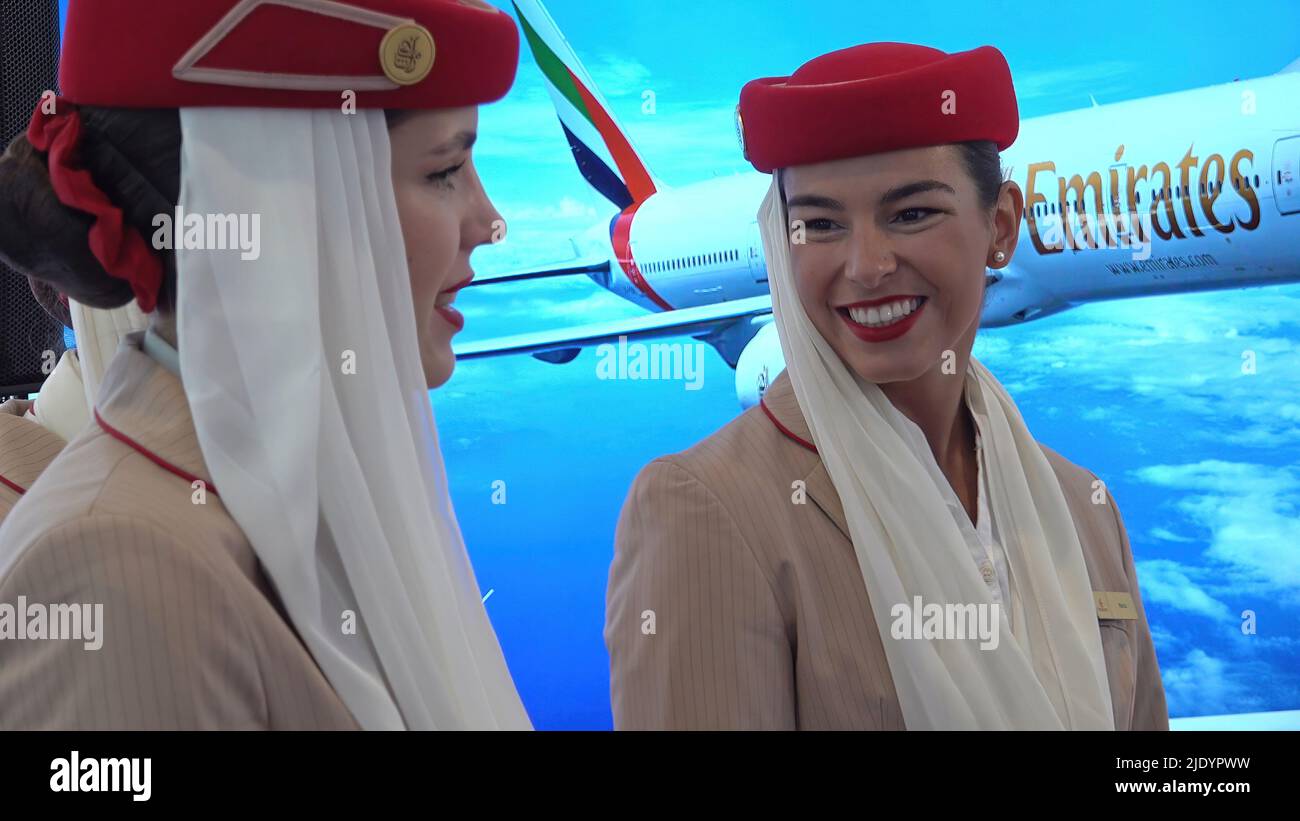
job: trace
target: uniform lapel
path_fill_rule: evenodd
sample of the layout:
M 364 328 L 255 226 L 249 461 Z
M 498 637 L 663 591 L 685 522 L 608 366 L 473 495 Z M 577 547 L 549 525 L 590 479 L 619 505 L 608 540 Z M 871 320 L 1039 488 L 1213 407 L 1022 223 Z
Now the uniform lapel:
M 807 451 L 809 460 L 807 473 L 802 477 L 807 494 L 824 514 L 828 516 L 845 537 L 851 541 L 842 503 L 823 461 L 817 454 L 810 429 L 800 407 L 787 371 L 783 372 L 772 382 L 762 399 L 763 410 L 780 432 Z

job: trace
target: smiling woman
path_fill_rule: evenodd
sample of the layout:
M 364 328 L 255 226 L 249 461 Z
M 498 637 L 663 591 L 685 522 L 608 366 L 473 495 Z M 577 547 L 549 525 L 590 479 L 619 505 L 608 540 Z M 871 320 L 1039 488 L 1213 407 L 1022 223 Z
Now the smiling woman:
M 805 227 L 805 241 L 790 243 L 800 298 L 821 335 L 854 371 L 879 384 L 909 383 L 892 397 L 896 405 L 926 388 L 914 415 L 924 415 L 936 391 L 944 389 L 955 399 L 961 383 L 934 369 L 944 351 L 969 352 L 977 328 L 983 299 L 986 267 L 1003 268 L 1015 248 L 1022 201 L 1016 182 L 1002 183 L 1000 172 L 991 195 L 981 192 L 962 146 L 943 145 L 904 149 L 782 169 L 776 178 L 793 224 Z M 946 432 L 936 431 L 944 452 L 951 438 Z M 974 495 L 958 489 L 969 509 L 973 509 Z M 959 353 L 955 366 L 962 373 L 966 363 Z M 929 371 L 931 379 L 915 382 Z
M 637 477 L 620 519 L 609 585 L 606 630 L 615 721 L 618 727 L 888 729 L 1167 729 L 1164 695 L 1128 543 L 1115 503 L 1095 476 L 1035 442 L 1007 392 L 972 355 L 988 269 L 1004 267 L 1014 255 L 1024 199 L 1016 182 L 1003 181 L 998 156 L 1017 137 L 1018 111 L 1008 65 L 992 46 L 951 54 L 918 45 L 877 42 L 822 55 L 787 77 L 757 79 L 743 88 L 738 112 L 747 157 L 759 171 L 776 173 L 759 215 L 777 328 L 787 364 L 759 404 L 695 447 L 654 461 Z M 891 631 L 892 613 L 911 604 L 993 614 L 998 638 Z M 1122 616 L 1106 603 L 1126 601 Z
M 934 362 L 939 351 L 956 349 L 956 337 L 976 324 L 983 304 L 984 277 L 961 263 L 981 258 L 971 244 L 988 240 L 983 234 L 997 220 L 1001 244 L 1014 248 L 1022 200 L 1016 183 L 1006 184 L 1007 208 L 997 209 L 1004 190 L 997 145 L 990 141 L 972 141 L 954 145 L 934 146 L 776 170 L 777 185 L 784 193 L 796 240 L 792 243 L 801 295 L 816 303 L 809 291 L 832 286 L 827 273 L 846 263 L 845 253 L 862 254 L 862 245 L 846 245 L 842 240 L 853 236 L 861 244 L 869 221 L 881 227 L 870 247 L 878 256 L 873 260 L 853 259 L 859 279 L 874 265 L 879 279 L 889 275 L 891 241 L 906 244 L 909 238 L 932 259 L 928 269 L 949 272 L 941 304 L 933 304 L 929 293 L 908 293 L 827 304 L 829 311 L 812 311 L 811 318 L 841 357 L 859 358 L 865 352 L 882 352 L 881 347 L 835 343 L 847 333 L 867 342 L 886 342 L 907 334 L 925 312 L 931 315 L 942 311 L 960 327 L 937 351 L 912 344 L 906 350 Z M 896 381 L 880 369 L 908 367 L 894 352 L 873 364 L 859 363 L 878 383 Z M 1009 254 L 998 249 L 988 263 L 991 268 L 1004 267 Z M 862 179 L 891 187 L 883 191 L 863 189 Z M 962 498 L 970 509 L 974 496 Z

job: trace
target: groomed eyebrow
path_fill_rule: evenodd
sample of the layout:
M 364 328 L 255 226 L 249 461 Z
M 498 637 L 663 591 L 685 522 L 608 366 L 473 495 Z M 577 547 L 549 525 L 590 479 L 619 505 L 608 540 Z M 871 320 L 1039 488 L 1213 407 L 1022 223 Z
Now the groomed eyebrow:
M 792 198 L 787 201 L 787 209 L 792 209 L 798 207 L 810 207 L 841 211 L 846 210 L 841 202 L 835 199 L 819 195 L 801 195 Z
M 428 154 L 437 154 L 439 155 L 468 150 L 475 144 L 477 137 L 476 132 L 465 131 L 458 134 L 441 145 L 431 150 Z
M 955 195 L 955 190 L 950 186 L 937 180 L 928 179 L 905 184 L 891 189 L 884 194 L 881 199 L 881 204 L 890 204 L 916 194 L 934 190 L 942 191 Z
M 904 184 L 888 190 L 881 198 L 881 204 L 888 205 L 916 194 L 934 190 L 942 191 L 955 195 L 954 188 L 938 180 L 928 179 Z M 793 197 L 787 203 L 787 208 L 810 207 L 842 211 L 846 210 L 842 203 L 832 198 L 819 195 L 810 194 Z

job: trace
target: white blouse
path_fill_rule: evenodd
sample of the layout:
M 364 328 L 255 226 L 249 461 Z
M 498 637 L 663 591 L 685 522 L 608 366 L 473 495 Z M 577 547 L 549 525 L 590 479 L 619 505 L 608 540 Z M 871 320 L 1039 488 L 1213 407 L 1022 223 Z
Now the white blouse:
M 1003 604 L 1004 615 L 1009 616 L 1011 612 L 1006 554 L 999 538 L 997 526 L 991 514 L 987 500 L 987 468 L 982 441 L 982 427 L 979 414 L 971 412 L 976 427 L 977 481 L 978 490 L 976 522 L 972 523 L 969 515 L 946 477 L 943 473 L 918 426 L 903 414 L 904 423 L 913 428 L 915 435 L 903 437 L 935 482 L 964 539 L 979 574 L 989 588 L 993 600 Z M 969 403 L 964 389 L 963 402 Z

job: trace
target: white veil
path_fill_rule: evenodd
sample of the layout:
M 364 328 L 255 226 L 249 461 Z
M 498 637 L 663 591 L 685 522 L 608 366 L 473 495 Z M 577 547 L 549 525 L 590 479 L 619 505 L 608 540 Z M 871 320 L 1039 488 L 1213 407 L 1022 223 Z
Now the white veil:
M 182 376 L 204 457 L 219 496 L 250 541 L 313 657 L 363 729 L 530 729 L 488 616 L 454 515 L 419 355 L 405 252 L 391 179 L 390 146 L 383 111 L 182 108 L 182 210 L 187 215 L 243 214 L 260 216 L 260 259 L 241 260 L 241 250 L 178 250 L 178 337 Z

